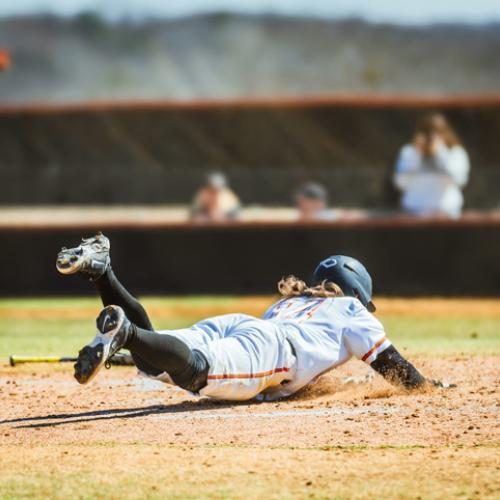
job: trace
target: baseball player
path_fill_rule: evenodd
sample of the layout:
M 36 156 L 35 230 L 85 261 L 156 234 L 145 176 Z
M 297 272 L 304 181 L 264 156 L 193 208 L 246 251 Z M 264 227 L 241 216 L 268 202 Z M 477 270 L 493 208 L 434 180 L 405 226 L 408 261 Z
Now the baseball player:
M 383 326 L 372 314 L 376 309 L 372 301 L 372 279 L 362 264 L 351 257 L 336 255 L 323 260 L 315 269 L 311 286 L 292 276 L 281 280 L 278 287 L 283 298 L 271 306 L 262 319 L 243 314 L 222 315 L 204 320 L 189 328 L 156 332 L 143 307 L 119 282 L 111 268 L 109 239 L 99 233 L 71 249 L 63 248 L 57 256 L 56 267 L 61 274 L 79 274 L 94 282 L 105 307 L 96 318 L 97 332 L 95 338 L 79 352 L 74 375 L 79 384 L 89 383 L 118 350 L 125 348 L 129 350 L 139 371 L 148 376 L 180 387 L 193 393 L 226 400 L 246 400 L 254 398 L 272 400 L 293 394 L 330 370 L 346 362 L 353 356 L 365 362 L 389 381 L 409 389 L 432 385 L 444 387 L 449 385 L 425 378 L 395 348 L 385 334 Z

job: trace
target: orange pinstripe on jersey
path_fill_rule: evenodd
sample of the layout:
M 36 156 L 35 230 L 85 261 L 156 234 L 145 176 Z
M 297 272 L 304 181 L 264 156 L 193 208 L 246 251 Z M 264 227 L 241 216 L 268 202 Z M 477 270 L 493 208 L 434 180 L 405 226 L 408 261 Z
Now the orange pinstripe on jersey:
M 260 378 L 272 375 L 276 373 L 285 372 L 291 371 L 286 366 L 282 368 L 278 368 L 264 372 L 257 373 L 253 374 L 230 374 L 210 375 L 206 378 L 209 380 L 234 379 L 251 378 Z
M 361 359 L 362 361 L 366 361 L 375 351 L 379 347 L 387 340 L 387 337 L 384 337 L 383 339 L 376 343 L 376 345 L 364 355 Z

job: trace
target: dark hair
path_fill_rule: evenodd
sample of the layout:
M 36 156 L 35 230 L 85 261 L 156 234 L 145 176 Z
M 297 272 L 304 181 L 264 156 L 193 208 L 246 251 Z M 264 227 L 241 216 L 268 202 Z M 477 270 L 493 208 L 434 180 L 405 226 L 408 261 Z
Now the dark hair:
M 440 134 L 448 147 L 462 144 L 455 131 L 448 122 L 445 116 L 440 113 L 434 112 L 432 113 L 428 113 L 422 116 L 418 122 L 416 129 L 416 133 L 424 134 L 426 137 L 430 137 L 434 133 Z

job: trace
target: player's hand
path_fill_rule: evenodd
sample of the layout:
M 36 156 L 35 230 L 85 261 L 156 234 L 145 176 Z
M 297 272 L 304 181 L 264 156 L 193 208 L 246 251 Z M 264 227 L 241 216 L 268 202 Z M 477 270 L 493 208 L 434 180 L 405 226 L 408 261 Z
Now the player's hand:
M 433 134 L 430 138 L 428 145 L 428 149 L 430 157 L 431 156 L 435 156 L 438 152 L 440 148 L 444 146 L 444 142 L 440 135 L 438 134 Z
M 448 383 L 449 382 L 444 382 L 434 379 L 427 379 L 427 382 L 433 386 L 433 387 L 444 388 L 448 389 L 449 388 L 456 388 L 457 386 L 456 384 Z

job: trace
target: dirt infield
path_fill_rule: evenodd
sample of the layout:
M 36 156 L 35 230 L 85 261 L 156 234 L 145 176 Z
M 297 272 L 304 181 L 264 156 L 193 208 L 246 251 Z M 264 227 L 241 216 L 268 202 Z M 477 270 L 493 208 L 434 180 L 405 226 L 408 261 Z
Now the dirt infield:
M 366 373 L 367 369 L 363 364 L 354 361 L 333 372 L 292 400 L 268 403 L 228 403 L 193 397 L 184 391 L 142 378 L 136 378 L 134 368 L 115 367 L 103 372 L 90 386 L 80 386 L 73 381 L 70 367 L 54 372 L 51 367 L 40 373 L 40 368 L 2 368 L 0 382 L 0 393 L 4 401 L 2 426 L 4 443 L 62 443 L 70 441 L 101 442 L 104 437 L 115 442 L 134 440 L 144 442 L 171 444 L 229 444 L 275 446 L 308 446 L 350 444 L 391 445 L 445 445 L 451 443 L 474 445 L 500 441 L 500 425 L 498 421 L 498 358 L 461 358 L 443 361 L 420 358 L 416 363 L 426 374 L 455 381 L 460 386 L 452 390 L 438 390 L 417 394 L 408 394 L 392 387 L 378 377 L 372 382 L 356 385 L 342 383 L 343 376 Z
M 415 364 L 428 375 L 453 380 L 459 386 L 452 390 L 434 390 L 412 395 L 395 389 L 378 377 L 370 382 L 357 385 L 343 383 L 344 376 L 366 374 L 367 366 L 353 361 L 322 378 L 318 383 L 289 401 L 233 404 L 196 398 L 180 390 L 145 379 L 136 378 L 134 368 L 116 367 L 104 372 L 89 386 L 80 386 L 71 379 L 71 366 L 0 368 L 0 396 L 2 400 L 0 486 L 6 496 L 21 496 L 20 491 L 36 496 L 47 494 L 61 498 L 69 494 L 67 477 L 82 477 L 101 486 L 91 491 L 85 486 L 86 495 L 121 497 L 196 495 L 241 497 L 326 496 L 369 497 L 376 491 L 401 497 L 440 496 L 494 497 L 500 492 L 498 449 L 500 439 L 498 357 L 461 357 L 443 360 L 418 358 Z M 98 472 L 97 460 L 112 463 L 122 481 L 137 478 L 125 491 L 115 489 Z M 15 478 L 21 473 L 36 483 L 36 494 L 25 485 L 20 490 Z M 361 472 L 366 474 L 361 485 L 353 489 L 337 480 L 356 479 Z M 53 483 L 65 477 L 60 490 Z M 163 460 L 166 468 L 158 471 L 159 460 Z

